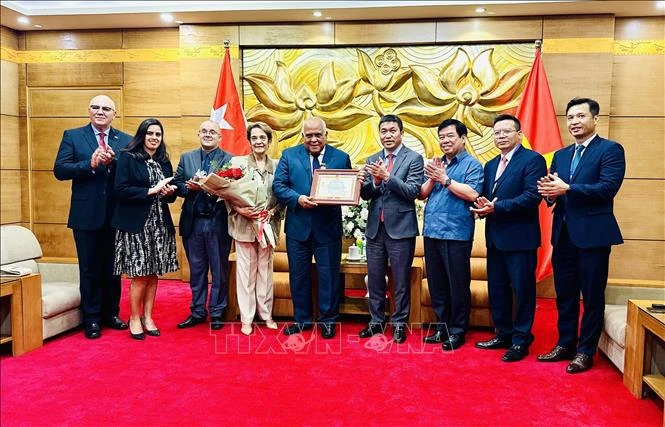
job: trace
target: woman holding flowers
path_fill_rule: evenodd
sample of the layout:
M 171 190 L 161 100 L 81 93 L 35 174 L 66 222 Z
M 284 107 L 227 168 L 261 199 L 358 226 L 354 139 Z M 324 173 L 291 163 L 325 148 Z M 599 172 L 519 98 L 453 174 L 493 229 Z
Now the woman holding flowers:
M 272 129 L 262 121 L 248 125 L 247 136 L 252 152 L 248 155 L 231 158 L 231 167 L 244 170 L 243 181 L 251 180 L 254 184 L 245 188 L 245 198 L 252 201 L 252 206 L 243 206 L 226 201 L 229 214 L 229 235 L 235 240 L 237 259 L 236 277 L 238 302 L 242 325 L 241 332 L 246 335 L 252 334 L 252 324 L 257 310 L 260 317 L 269 329 L 277 329 L 277 325 L 272 318 L 273 296 L 273 262 L 274 248 L 278 243 L 281 222 L 282 208 L 272 193 L 272 183 L 277 162 L 267 156 L 272 139 Z

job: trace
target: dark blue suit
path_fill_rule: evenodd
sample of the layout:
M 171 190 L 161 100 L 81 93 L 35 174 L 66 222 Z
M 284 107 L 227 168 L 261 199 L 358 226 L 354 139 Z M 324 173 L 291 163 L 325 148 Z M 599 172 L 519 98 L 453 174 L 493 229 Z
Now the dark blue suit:
M 115 160 L 107 166 L 100 165 L 93 171 L 90 165 L 92 154 L 99 146 L 91 124 L 79 128 L 66 130 L 63 135 L 54 165 L 54 175 L 59 180 L 72 180 L 72 190 L 69 216 L 67 226 L 73 230 L 79 264 L 81 303 L 84 324 L 98 323 L 118 315 L 121 289 L 119 276 L 113 275 L 114 249 L 114 231 L 110 226 L 110 220 L 115 206 L 114 185 L 116 164 Z M 110 127 L 106 141 L 116 154 L 130 142 L 131 136 Z
M 341 207 L 321 205 L 312 209 L 303 209 L 298 203 L 299 196 L 311 194 L 312 172 L 308 153 L 303 144 L 284 150 L 278 164 L 273 183 L 273 192 L 279 202 L 287 206 L 285 228 L 289 269 L 290 288 L 294 307 L 294 319 L 296 323 L 311 324 L 313 320 L 312 304 L 311 261 L 313 254 L 316 261 L 318 279 L 319 321 L 328 324 L 335 322 L 338 316 L 341 297 L 340 276 L 342 224 L 341 219 Z M 348 154 L 326 144 L 322 162 L 329 169 L 351 169 L 351 163 Z
M 557 297 L 559 345 L 569 349 L 577 348 L 578 352 L 591 355 L 595 353 L 604 322 L 604 295 L 607 279 L 611 245 L 622 244 L 623 240 L 613 212 L 613 201 L 623 181 L 625 173 L 625 157 L 623 147 L 615 142 L 596 136 L 589 142 L 571 179 L 570 168 L 576 144 L 558 150 L 553 157 L 551 172 L 556 174 L 571 186 L 566 194 L 556 198 L 555 203 L 552 235 L 554 280 Z M 583 296 L 584 310 L 578 344 L 577 334 L 579 321 L 579 296 L 581 290 Z
M 516 149 L 505 170 L 495 184 L 495 178 L 501 155 L 497 156 L 485 165 L 484 172 L 483 195 L 490 200 L 497 199 L 494 204 L 494 213 L 486 217 L 486 243 L 488 250 L 487 261 L 489 298 L 493 321 L 499 337 L 520 346 L 529 346 L 533 340 L 531 329 L 535 314 L 535 304 L 536 290 L 535 272 L 537 260 L 537 249 L 540 245 L 539 211 L 538 207 L 541 201 L 537 188 L 537 181 L 547 173 L 545 159 L 538 153 L 520 146 Z M 513 291 L 515 296 L 515 316 L 513 321 Z

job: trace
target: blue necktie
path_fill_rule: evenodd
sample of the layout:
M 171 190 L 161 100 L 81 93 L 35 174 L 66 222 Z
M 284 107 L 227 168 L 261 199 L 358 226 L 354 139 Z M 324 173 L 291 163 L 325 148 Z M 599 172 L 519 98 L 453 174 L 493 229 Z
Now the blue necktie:
M 202 170 L 203 170 L 207 173 L 209 173 L 210 163 L 211 163 L 210 156 L 211 158 L 210 154 L 205 154 L 204 159 L 202 165 Z
M 194 210 L 195 214 L 203 214 L 208 215 L 212 210 L 210 204 L 209 197 L 201 190 L 196 196 L 194 204 Z M 210 166 L 211 160 L 212 155 L 208 153 L 204 154 L 204 158 L 201 167 L 204 172 L 209 173 Z
M 318 158 L 319 156 L 318 154 L 316 155 L 312 155 L 313 159 L 312 164 L 312 171 L 313 171 L 320 168 L 320 163 Z
M 570 169 L 570 176 L 571 180 L 577 167 L 580 161 L 582 154 L 583 151 L 585 147 L 584 145 L 579 145 L 575 148 L 575 152 L 572 161 Z

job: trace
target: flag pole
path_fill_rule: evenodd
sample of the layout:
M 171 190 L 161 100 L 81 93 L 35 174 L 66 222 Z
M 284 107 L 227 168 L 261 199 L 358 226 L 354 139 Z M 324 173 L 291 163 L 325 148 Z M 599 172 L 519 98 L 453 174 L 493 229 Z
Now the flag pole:
M 223 41 L 224 48 L 227 50 L 230 48 L 230 40 L 227 39 Z
M 537 51 L 541 51 L 542 49 L 542 41 L 541 39 L 537 39 L 534 44 Z

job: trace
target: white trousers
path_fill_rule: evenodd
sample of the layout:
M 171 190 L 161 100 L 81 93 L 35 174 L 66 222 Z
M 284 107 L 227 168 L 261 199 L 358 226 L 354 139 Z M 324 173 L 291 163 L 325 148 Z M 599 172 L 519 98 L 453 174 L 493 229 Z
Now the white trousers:
M 237 261 L 236 276 L 238 304 L 242 323 L 248 324 L 253 322 L 258 306 L 258 312 L 261 319 L 265 321 L 272 319 L 273 297 L 273 247 L 261 248 L 257 241 L 251 243 L 235 241 Z

